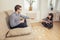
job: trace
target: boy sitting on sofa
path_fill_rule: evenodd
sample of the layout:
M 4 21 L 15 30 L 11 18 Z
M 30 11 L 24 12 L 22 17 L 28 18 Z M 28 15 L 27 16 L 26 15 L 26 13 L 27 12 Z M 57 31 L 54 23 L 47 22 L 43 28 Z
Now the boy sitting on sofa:
M 27 24 L 26 19 L 30 19 L 29 17 L 22 15 L 21 14 L 22 6 L 20 5 L 16 5 L 14 9 L 15 9 L 15 13 L 14 11 L 10 16 L 10 27 L 11 29 L 18 28 L 22 28 L 27 27 Z M 34 18 L 30 18 L 32 19 Z

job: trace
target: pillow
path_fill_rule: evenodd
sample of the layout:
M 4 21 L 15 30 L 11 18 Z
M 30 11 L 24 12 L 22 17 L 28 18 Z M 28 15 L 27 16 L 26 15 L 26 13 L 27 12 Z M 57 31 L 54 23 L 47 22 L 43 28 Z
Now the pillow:
M 16 36 L 29 34 L 32 32 L 32 28 L 30 27 L 26 27 L 24 28 L 19 28 L 11 29 L 8 34 L 7 37 L 11 37 Z
M 8 27 L 6 20 L 6 16 L 7 17 L 5 13 L 4 12 L 0 12 L 0 40 L 4 40 L 6 38 L 6 34 L 9 30 Z

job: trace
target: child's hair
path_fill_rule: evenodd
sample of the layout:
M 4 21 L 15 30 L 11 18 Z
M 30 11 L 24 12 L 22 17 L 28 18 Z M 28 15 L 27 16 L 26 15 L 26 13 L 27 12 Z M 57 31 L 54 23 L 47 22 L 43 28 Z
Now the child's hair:
M 50 20 L 53 20 L 53 13 L 49 13 L 49 16 L 51 16 Z

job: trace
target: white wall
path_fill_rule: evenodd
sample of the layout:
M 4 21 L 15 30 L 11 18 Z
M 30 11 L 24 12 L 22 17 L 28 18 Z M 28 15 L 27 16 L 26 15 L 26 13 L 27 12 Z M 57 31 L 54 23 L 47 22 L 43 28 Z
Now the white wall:
M 52 0 L 52 3 L 51 0 L 48 0 L 48 7 L 49 11 L 51 7 L 50 5 L 50 1 L 52 4 L 55 11 L 56 7 L 55 8 L 56 4 L 56 1 L 58 0 Z
M 48 14 L 48 0 L 41 0 L 40 9 L 40 15 L 41 19 L 45 18 Z
M 22 5 L 23 3 L 23 1 L 21 0 L 0 0 L 0 11 L 8 10 L 11 9 L 11 10 L 15 8 L 13 7 L 18 4 Z
M 60 13 L 60 0 L 58 0 L 57 7 L 57 9 Z
M 48 10 L 49 12 L 48 5 L 48 0 L 39 0 L 39 9 L 41 10 L 32 11 L 36 13 L 37 17 L 36 16 L 36 21 L 40 21 L 42 19 L 47 17 L 48 15 Z M 31 12 L 31 14 L 32 14 L 32 13 Z
M 60 20 L 60 0 L 58 0 L 57 6 L 57 10 L 59 15 L 59 22 Z
M 22 0 L 0 0 L 0 11 L 9 10 L 15 9 L 14 8 L 15 5 L 19 4 L 23 6 L 24 1 Z M 45 18 L 48 14 L 49 9 L 48 8 L 48 0 L 39 0 L 39 9 L 41 10 L 37 11 L 37 16 L 38 18 L 37 17 L 38 20 L 41 19 Z M 26 11 L 25 10 L 25 12 L 26 12 Z

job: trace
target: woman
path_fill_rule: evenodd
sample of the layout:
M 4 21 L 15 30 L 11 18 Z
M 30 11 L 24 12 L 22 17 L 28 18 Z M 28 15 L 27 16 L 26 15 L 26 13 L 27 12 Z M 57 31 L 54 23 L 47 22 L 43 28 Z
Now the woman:
M 49 29 L 53 27 L 53 15 L 54 14 L 50 13 L 49 14 L 47 17 L 42 20 L 42 24 L 44 27 L 49 28 Z

